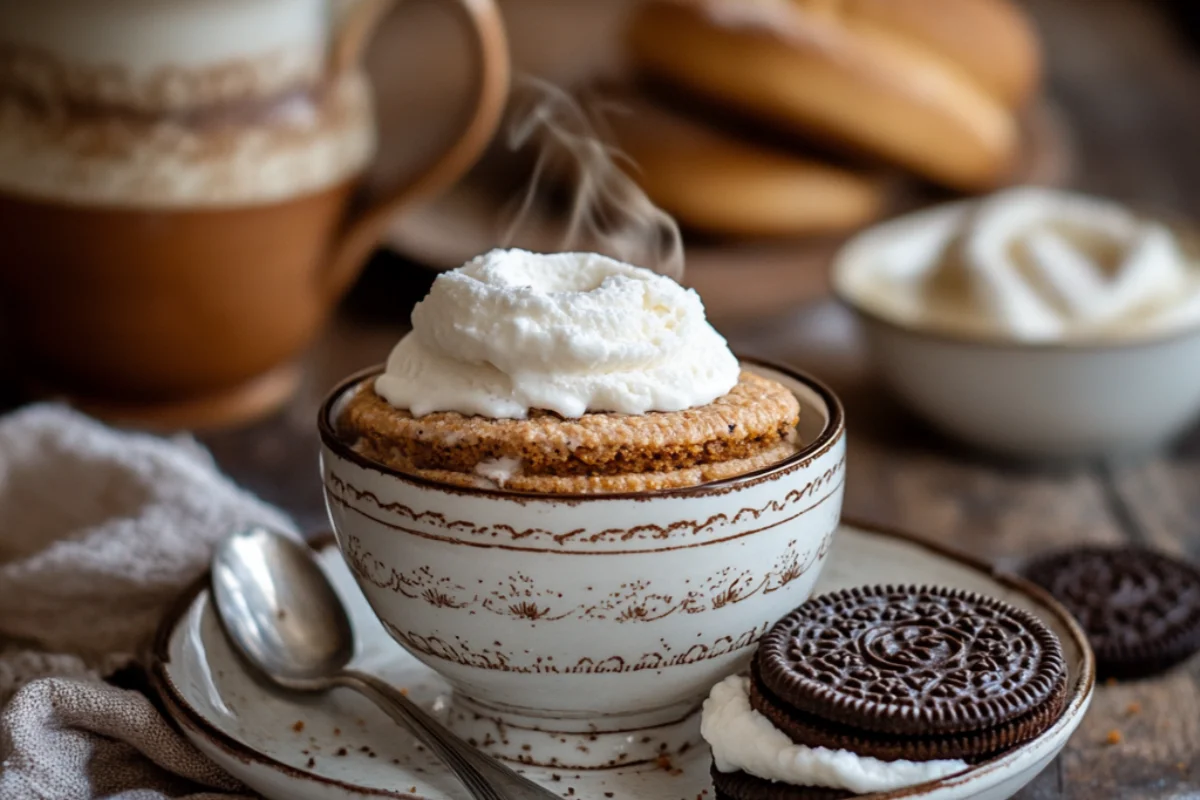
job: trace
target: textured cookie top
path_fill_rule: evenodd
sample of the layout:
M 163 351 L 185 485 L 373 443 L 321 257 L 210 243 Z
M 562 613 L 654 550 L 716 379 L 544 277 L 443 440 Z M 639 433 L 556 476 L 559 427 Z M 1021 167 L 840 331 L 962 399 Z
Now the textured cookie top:
M 1150 550 L 1130 547 L 1079 547 L 1045 556 L 1025 567 L 1026 576 L 1049 591 L 1081 623 L 1096 655 L 1099 673 L 1107 676 L 1140 677 L 1157 673 L 1189 657 L 1200 648 L 1200 571 L 1195 566 Z
M 857 729 L 887 733 L 937 735 L 983 730 L 1030 713 L 1059 693 L 1067 675 L 1061 646 L 1055 634 L 1031 614 L 998 600 L 954 589 L 888 586 L 845 590 L 812 599 L 778 622 L 760 643 L 758 666 L 763 684 L 775 696 L 798 711 Z
M 385 402 L 366 381 L 348 401 L 339 419 L 339 429 L 363 455 L 402 471 L 457 483 L 488 481 L 522 491 L 626 491 L 687 485 L 731 476 L 727 467 L 736 467 L 736 474 L 757 469 L 796 452 L 795 430 L 800 410 L 795 394 L 776 382 L 743 370 L 734 389 L 708 405 L 676 412 L 654 412 L 638 415 L 591 413 L 571 420 L 549 412 L 535 411 L 526 419 L 495 419 L 439 411 L 418 418 Z M 661 478 L 647 481 L 630 480 L 632 475 L 654 474 Z

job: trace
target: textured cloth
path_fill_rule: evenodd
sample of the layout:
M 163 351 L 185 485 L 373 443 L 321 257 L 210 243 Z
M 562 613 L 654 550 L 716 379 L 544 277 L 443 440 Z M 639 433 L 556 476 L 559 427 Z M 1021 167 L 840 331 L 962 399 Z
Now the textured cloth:
M 136 661 L 166 607 L 207 567 L 213 545 L 230 530 L 256 523 L 291 532 L 293 525 L 284 514 L 237 487 L 218 472 L 208 452 L 188 436 L 167 439 L 113 430 L 60 405 L 35 405 L 0 418 L 0 798 L 7 800 L 145 800 L 228 797 L 245 790 L 200 755 L 166 722 L 143 694 L 104 683 L 103 679 Z

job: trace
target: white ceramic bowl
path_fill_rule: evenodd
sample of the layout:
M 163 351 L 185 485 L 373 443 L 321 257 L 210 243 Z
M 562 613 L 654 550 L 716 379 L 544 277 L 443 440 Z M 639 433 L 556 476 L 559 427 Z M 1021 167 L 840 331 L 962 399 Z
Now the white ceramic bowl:
M 801 401 L 801 452 L 777 465 L 733 479 L 687 489 L 635 494 L 554 496 L 456 488 L 411 477 L 366 460 L 336 434 L 333 423 L 348 392 L 371 374 L 356 376 L 336 389 L 321 409 L 322 469 L 328 507 L 339 545 L 366 598 L 391 635 L 412 654 L 445 677 L 455 690 L 452 726 L 494 755 L 536 764 L 588 768 L 627 765 L 696 744 L 695 712 L 712 685 L 745 666 L 757 641 L 774 621 L 809 597 L 837 527 L 843 495 L 845 440 L 842 408 L 832 392 L 808 377 L 749 361 L 746 367 L 787 384 Z
M 1182 433 L 1200 414 L 1200 327 L 1161 337 L 1116 342 L 1047 344 L 984 339 L 929 330 L 888 319 L 861 300 L 861 288 L 883 258 L 902 259 L 915 265 L 932 259 L 971 206 L 967 203 L 956 203 L 896 219 L 860 234 L 844 247 L 833 264 L 833 283 L 838 297 L 857 313 L 878 370 L 888 386 L 915 411 L 945 433 L 982 448 L 1019 457 L 1079 458 L 1141 454 L 1157 449 Z

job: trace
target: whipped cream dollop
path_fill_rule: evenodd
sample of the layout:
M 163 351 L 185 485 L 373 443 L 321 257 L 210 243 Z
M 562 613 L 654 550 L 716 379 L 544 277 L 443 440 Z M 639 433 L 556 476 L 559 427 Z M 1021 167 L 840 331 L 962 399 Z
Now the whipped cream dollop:
M 707 404 L 728 392 L 737 383 L 741 367 L 725 341 L 708 322 L 698 294 L 657 273 L 593 253 L 539 254 L 513 249 L 492 251 L 437 277 L 429 294 L 412 314 L 413 330 L 396 345 L 374 389 L 384 400 L 417 416 L 444 410 L 496 418 L 525 418 L 531 409 L 549 410 L 568 418 L 591 412 L 641 414 L 651 411 L 677 411 Z
M 715 686 L 703 706 L 702 735 L 711 747 L 716 768 L 723 772 L 742 771 L 763 779 L 794 785 L 845 789 L 860 794 L 898 789 L 941 778 L 965 770 L 968 766 L 963 760 L 944 760 L 923 762 L 903 761 L 886 761 L 860 756 L 850 751 L 815 748 L 794 744 L 788 736 L 773 726 L 769 720 L 750 706 L 748 678 L 733 675 Z
M 840 280 L 856 302 L 884 316 L 906 324 L 1035 342 L 1139 337 L 1200 323 L 1200 269 L 1167 226 L 1141 216 L 1119 204 L 1097 198 L 1035 187 L 1021 187 L 996 194 L 972 205 L 939 209 L 896 221 L 868 234 L 852 247 L 854 258 L 843 262 L 847 274 Z

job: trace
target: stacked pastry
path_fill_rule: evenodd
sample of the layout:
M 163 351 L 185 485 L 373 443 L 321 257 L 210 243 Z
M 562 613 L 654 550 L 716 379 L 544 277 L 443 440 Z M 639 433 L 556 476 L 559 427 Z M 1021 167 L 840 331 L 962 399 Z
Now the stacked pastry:
M 684 110 L 657 102 L 635 104 L 634 113 L 613 117 L 616 142 L 637 165 L 639 179 L 650 198 L 690 228 L 713 233 L 751 236 L 832 233 L 866 224 L 883 211 L 885 188 L 877 166 L 890 166 L 949 189 L 971 192 L 995 189 L 1010 175 L 1020 148 L 1018 117 L 1038 90 L 1041 63 L 1038 42 L 1030 22 L 1009 0 L 645 0 L 635 11 L 628 30 L 629 49 L 638 75 L 672 98 L 689 98 Z M 839 156 L 814 155 L 812 145 Z

